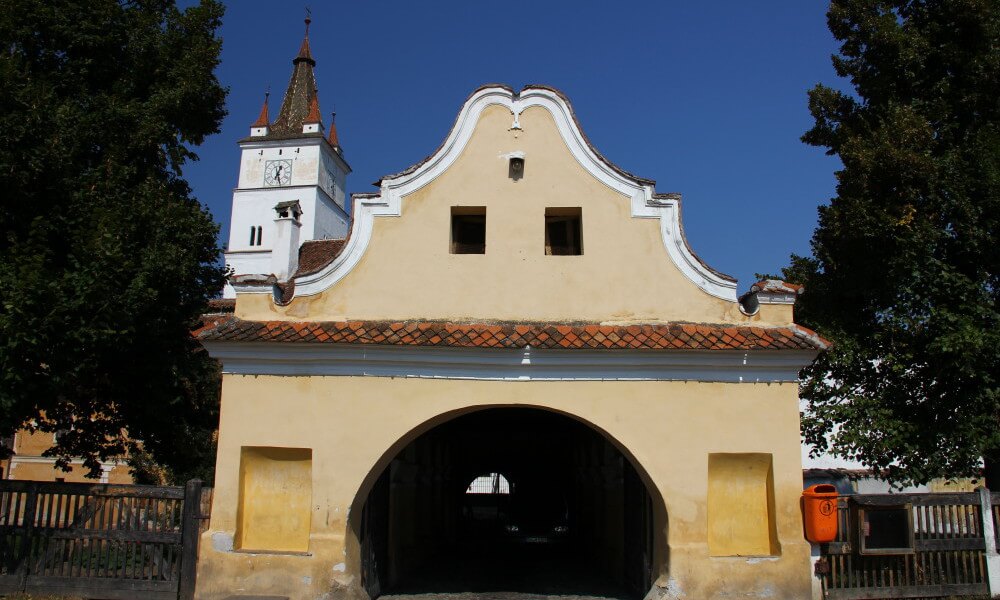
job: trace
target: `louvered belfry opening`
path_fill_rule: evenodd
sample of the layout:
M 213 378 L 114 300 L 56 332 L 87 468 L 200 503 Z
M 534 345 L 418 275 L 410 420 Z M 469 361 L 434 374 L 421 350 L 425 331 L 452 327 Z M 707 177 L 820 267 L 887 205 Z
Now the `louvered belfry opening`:
M 648 591 L 652 577 L 652 501 L 633 465 L 603 435 L 575 419 L 543 409 L 491 408 L 460 416 L 428 431 L 404 448 L 389 464 L 370 493 L 361 516 L 362 581 L 369 595 L 500 591 L 553 595 L 601 595 L 614 598 L 640 598 Z

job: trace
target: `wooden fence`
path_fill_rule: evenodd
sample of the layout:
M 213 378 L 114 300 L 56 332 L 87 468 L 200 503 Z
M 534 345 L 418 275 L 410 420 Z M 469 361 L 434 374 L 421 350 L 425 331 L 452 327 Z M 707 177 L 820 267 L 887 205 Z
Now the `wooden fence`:
M 210 488 L 203 489 L 200 481 L 193 480 L 184 487 L 171 487 L 19 481 L 0 481 L 0 593 L 23 592 L 70 595 L 84 598 L 173 600 L 193 598 L 198 539 L 202 521 L 202 504 Z
M 838 536 L 835 542 L 821 545 L 821 557 L 815 568 L 822 580 L 825 599 L 840 600 L 950 597 L 987 597 L 990 593 L 990 555 L 996 557 L 1000 528 L 1000 494 L 983 491 L 966 493 L 890 494 L 841 496 L 838 500 Z

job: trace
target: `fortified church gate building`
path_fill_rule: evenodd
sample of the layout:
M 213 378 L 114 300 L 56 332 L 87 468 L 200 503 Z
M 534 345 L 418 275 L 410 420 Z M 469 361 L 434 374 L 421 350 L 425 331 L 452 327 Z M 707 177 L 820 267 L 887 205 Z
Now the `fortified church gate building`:
M 809 545 L 804 541 L 798 500 L 802 484 L 796 375 L 827 343 L 793 322 L 794 285 L 763 281 L 738 300 L 735 280 L 709 268 L 692 253 L 682 233 L 679 194 L 656 194 L 653 182 L 622 171 L 588 143 L 566 97 L 553 88 L 489 85 L 472 91 L 440 149 L 419 164 L 380 180 L 375 194 L 354 194 L 345 207 L 346 163 L 331 119 L 327 132 L 320 114 L 308 37 L 303 43 L 277 119 L 270 121 L 267 104 L 244 140 L 227 257 L 235 271 L 226 294 L 236 299 L 234 313 L 214 315 L 197 335 L 224 367 L 214 510 L 201 545 L 197 597 L 206 600 L 255 595 L 296 599 L 373 598 L 393 590 L 462 591 L 478 588 L 553 593 L 605 592 L 627 597 L 708 599 L 738 596 L 796 600 L 810 596 Z

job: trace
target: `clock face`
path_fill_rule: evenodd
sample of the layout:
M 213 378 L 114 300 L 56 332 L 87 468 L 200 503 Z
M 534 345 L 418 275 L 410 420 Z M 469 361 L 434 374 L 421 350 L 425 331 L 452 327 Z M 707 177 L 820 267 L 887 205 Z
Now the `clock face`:
M 274 160 L 272 161 L 266 161 L 264 172 L 264 185 L 269 187 L 278 186 L 284 186 L 289 184 L 291 179 L 292 164 L 292 160 Z

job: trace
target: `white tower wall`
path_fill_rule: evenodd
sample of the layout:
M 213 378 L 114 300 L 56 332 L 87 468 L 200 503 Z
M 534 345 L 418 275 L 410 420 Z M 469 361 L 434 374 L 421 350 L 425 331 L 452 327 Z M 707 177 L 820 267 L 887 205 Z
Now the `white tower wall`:
M 275 242 L 274 207 L 280 202 L 298 200 L 302 208 L 299 244 L 309 240 L 341 238 L 347 236 L 350 218 L 346 210 L 346 177 L 350 169 L 322 138 L 313 137 L 301 139 L 248 141 L 241 143 L 241 158 L 238 185 L 233 194 L 229 241 L 225 255 L 227 264 L 238 274 L 271 274 L 271 257 Z M 265 172 L 270 161 L 285 161 L 282 165 L 291 170 L 290 180 L 284 185 L 266 185 Z M 234 291 L 227 284 L 223 297 L 235 297 Z

